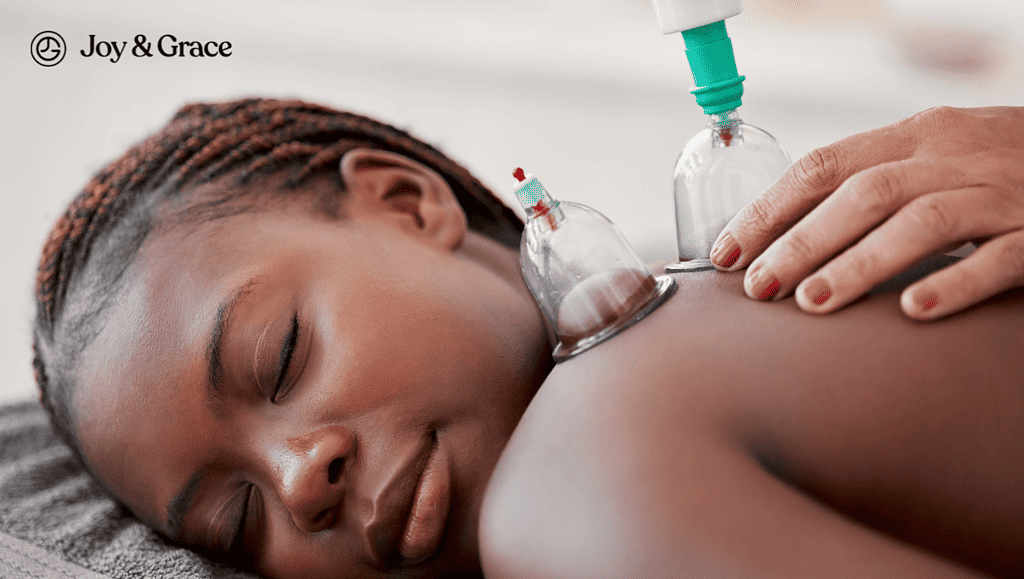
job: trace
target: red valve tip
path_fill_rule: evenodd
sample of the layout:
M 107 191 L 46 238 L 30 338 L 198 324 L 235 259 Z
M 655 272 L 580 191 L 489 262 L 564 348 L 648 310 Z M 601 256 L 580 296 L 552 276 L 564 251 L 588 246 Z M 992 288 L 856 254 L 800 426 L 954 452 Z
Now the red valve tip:
M 522 168 L 517 168 L 513 173 L 513 175 L 517 180 L 521 182 L 525 180 L 525 174 Z

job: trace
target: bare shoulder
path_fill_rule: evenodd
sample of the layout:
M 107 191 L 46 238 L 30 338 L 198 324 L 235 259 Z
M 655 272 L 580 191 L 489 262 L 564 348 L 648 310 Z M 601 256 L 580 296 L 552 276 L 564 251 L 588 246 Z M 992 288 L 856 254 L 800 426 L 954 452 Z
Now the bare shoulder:
M 1024 350 L 1024 298 L 1018 292 L 934 325 L 909 321 L 898 311 L 898 294 L 881 293 L 825 318 L 806 315 L 792 301 L 761 305 L 742 296 L 742 274 L 705 273 L 680 276 L 678 293 L 645 321 L 604 344 L 556 367 L 530 406 L 505 451 L 488 488 L 481 520 L 481 552 L 487 577 L 674 577 L 685 571 L 696 576 L 773 576 L 760 570 L 776 568 L 779 576 L 802 576 L 789 566 L 801 560 L 785 550 L 817 536 L 823 540 L 823 577 L 842 567 L 849 576 L 883 573 L 891 568 L 920 570 L 921 576 L 970 576 L 962 568 L 920 546 L 937 539 L 924 533 L 915 547 L 853 524 L 829 509 L 845 499 L 852 509 L 892 497 L 865 494 L 887 484 L 893 494 L 920 487 L 922 477 L 905 476 L 908 466 L 917 465 L 934 478 L 943 467 L 959 472 L 948 486 L 923 493 L 922 504 L 948 519 L 965 512 L 939 508 L 955 487 L 988 494 L 1024 514 L 1024 502 L 1005 491 L 1024 479 L 1020 469 L 1003 468 L 991 485 L 974 480 L 993 475 L 992 465 L 973 459 L 979 439 L 1006 460 L 1024 464 L 1024 430 L 1006 425 L 1024 423 L 1024 369 L 1017 361 Z M 1006 529 L 1006 521 L 988 520 L 974 498 L 976 530 Z M 990 543 L 988 553 L 1007 546 Z

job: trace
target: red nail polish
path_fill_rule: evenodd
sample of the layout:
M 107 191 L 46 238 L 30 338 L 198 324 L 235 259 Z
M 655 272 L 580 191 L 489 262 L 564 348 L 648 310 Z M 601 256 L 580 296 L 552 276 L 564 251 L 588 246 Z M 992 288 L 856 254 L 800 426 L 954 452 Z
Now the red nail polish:
M 815 304 L 820 305 L 822 304 L 830 298 L 832 294 L 830 290 L 824 290 L 813 300 Z
M 722 267 L 728 268 L 733 266 L 739 258 L 741 253 L 741 249 L 737 247 L 730 255 L 725 261 L 722 265 Z
M 720 267 L 727 268 L 733 266 L 739 258 L 741 253 L 741 249 L 736 241 L 731 235 L 731 233 L 725 233 L 720 241 L 714 246 L 710 256 L 711 261 Z
M 780 289 L 780 283 L 778 280 L 774 280 L 770 285 L 766 287 L 760 295 L 758 299 L 762 301 L 769 301 L 776 296 Z
M 821 278 L 816 278 L 809 281 L 806 286 L 802 289 L 803 295 L 808 296 L 815 296 L 812 301 L 817 305 L 821 305 L 827 301 L 832 295 L 831 289 L 826 281 Z

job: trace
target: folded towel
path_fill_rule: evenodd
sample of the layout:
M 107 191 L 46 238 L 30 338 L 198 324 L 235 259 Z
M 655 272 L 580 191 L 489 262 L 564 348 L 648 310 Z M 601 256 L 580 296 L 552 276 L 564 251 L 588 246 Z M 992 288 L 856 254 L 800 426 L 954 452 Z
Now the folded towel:
M 71 452 L 56 436 L 43 409 L 35 400 L 0 405 L 0 532 L 40 548 L 55 557 L 54 562 L 66 561 L 111 578 L 183 579 L 220 578 L 251 579 L 258 576 L 240 572 L 212 562 L 193 552 L 170 544 L 109 497 L 102 488 L 78 463 Z
M 4 579 L 109 579 L 109 576 L 97 574 L 62 559 L 49 552 L 4 533 L 0 533 L 0 576 Z

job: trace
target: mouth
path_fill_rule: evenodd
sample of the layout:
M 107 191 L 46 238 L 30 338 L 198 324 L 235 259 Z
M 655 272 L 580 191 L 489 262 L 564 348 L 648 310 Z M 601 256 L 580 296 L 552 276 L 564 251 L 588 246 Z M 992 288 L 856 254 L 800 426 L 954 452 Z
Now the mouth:
M 374 517 L 367 526 L 367 539 L 372 558 L 379 565 L 390 568 L 415 566 L 428 560 L 437 550 L 443 536 L 448 517 L 451 497 L 450 474 L 447 454 L 440 447 L 436 432 L 432 432 L 426 444 L 392 476 L 386 481 L 374 502 Z

